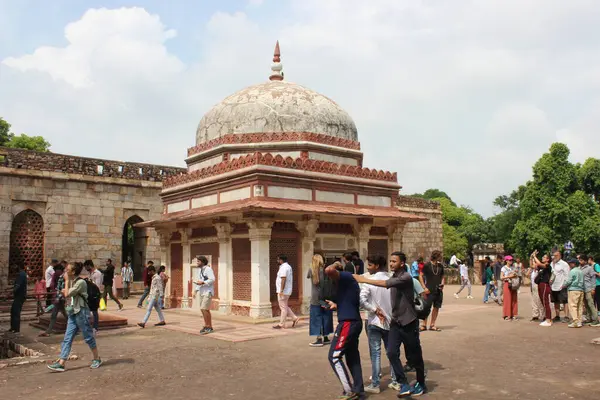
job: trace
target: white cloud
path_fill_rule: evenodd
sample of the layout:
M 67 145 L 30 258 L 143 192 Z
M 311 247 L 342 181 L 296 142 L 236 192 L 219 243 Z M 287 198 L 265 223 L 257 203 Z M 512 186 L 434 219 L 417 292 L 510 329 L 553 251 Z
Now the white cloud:
M 45 135 L 53 144 L 53 151 L 85 155 L 181 165 L 187 148 L 193 145 L 196 124 L 210 107 L 235 90 L 267 79 L 275 39 L 280 39 L 286 77 L 331 97 L 355 117 L 368 166 L 396 171 L 407 193 L 438 187 L 446 191 L 460 203 L 469 204 L 479 211 L 490 215 L 493 197 L 510 191 L 529 178 L 532 163 L 555 140 L 565 140 L 573 149 L 573 158 L 579 161 L 594 154 L 598 147 L 600 66 L 598 51 L 600 9 L 594 0 L 530 0 L 427 2 L 384 0 L 367 2 L 360 0 L 292 0 L 266 12 L 277 12 L 256 21 L 242 10 L 229 13 L 216 11 L 201 30 L 198 61 L 184 63 L 170 46 L 171 41 L 196 39 L 175 37 L 178 26 L 166 26 L 160 17 L 141 8 L 93 9 L 65 27 L 66 43 L 40 43 L 38 49 L 26 55 L 13 54 L 0 64 L 0 110 L 18 131 Z M 261 1 L 248 1 L 247 6 L 260 6 Z

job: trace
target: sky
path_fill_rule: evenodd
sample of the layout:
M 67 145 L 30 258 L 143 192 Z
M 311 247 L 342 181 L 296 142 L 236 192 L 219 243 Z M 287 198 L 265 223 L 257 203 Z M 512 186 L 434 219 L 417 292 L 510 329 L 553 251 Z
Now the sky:
M 582 162 L 589 157 L 598 157 L 600 140 L 600 9 L 596 0 L 217 0 L 126 1 L 112 0 L 0 0 L 0 116 L 12 123 L 14 132 L 45 136 L 53 152 L 108 159 L 183 166 L 187 148 L 195 146 L 195 132 L 201 117 L 214 105 L 233 92 L 268 79 L 275 40 L 280 40 L 285 78 L 326 95 L 348 111 L 357 125 L 366 167 L 396 171 L 405 195 L 436 187 L 447 192 L 457 203 L 467 205 L 485 216 L 494 215 L 493 199 L 509 193 L 530 178 L 532 164 L 557 140 L 570 146 L 572 162 Z

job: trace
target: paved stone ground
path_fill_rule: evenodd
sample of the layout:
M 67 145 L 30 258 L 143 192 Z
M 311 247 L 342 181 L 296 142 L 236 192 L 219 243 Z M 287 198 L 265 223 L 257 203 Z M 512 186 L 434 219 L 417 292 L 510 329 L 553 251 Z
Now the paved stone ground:
M 196 316 L 180 311 L 167 311 L 167 318 L 171 325 L 170 329 L 162 328 L 131 329 L 103 334 L 99 337 L 99 348 L 105 363 L 101 369 L 93 371 L 88 368 L 91 356 L 81 340 L 73 348 L 82 359 L 68 363 L 68 371 L 63 374 L 50 374 L 42 364 L 0 369 L 0 391 L 2 399 L 56 399 L 70 397 L 93 399 L 155 399 L 168 397 L 172 399 L 291 399 L 297 397 L 317 400 L 335 398 L 341 391 L 326 359 L 327 350 L 323 348 L 310 348 L 306 322 L 297 329 L 273 333 L 268 325 L 251 325 L 232 320 L 216 321 L 214 325 L 222 333 L 204 337 L 190 333 L 202 326 Z M 524 318 L 516 322 L 502 322 L 500 306 L 481 304 L 482 287 L 474 288 L 475 300 L 455 299 L 451 296 L 456 287 L 448 287 L 438 326 L 444 332 L 424 332 L 422 338 L 426 365 L 429 371 L 428 384 L 431 391 L 427 398 L 455 399 L 594 399 L 600 392 L 600 378 L 598 374 L 600 347 L 589 344 L 592 339 L 600 336 L 600 328 L 568 329 L 564 323 L 549 328 L 543 328 L 529 322 L 530 304 L 529 292 L 523 290 L 520 297 L 520 314 Z M 364 377 L 368 378 L 370 370 L 366 337 L 362 336 L 361 343 Z M 135 322 L 142 312 L 129 306 L 124 313 Z M 396 393 L 387 390 L 369 398 L 394 399 Z M 57 354 L 59 337 L 55 337 L 45 343 Z M 243 334 L 244 329 L 257 330 L 251 341 Z M 389 369 L 384 361 L 385 383 Z M 237 337 L 246 339 L 240 342 L 230 341 Z M 262 340 L 254 337 L 271 336 Z

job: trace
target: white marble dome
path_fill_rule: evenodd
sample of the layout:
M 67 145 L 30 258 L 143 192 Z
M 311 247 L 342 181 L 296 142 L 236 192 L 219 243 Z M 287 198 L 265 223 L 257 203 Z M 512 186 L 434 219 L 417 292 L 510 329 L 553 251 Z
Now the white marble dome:
M 296 84 L 281 80 L 272 80 L 264 83 L 248 87 L 226 98 L 206 113 L 199 123 L 196 135 L 196 145 L 201 144 L 228 134 L 235 134 L 304 132 L 322 134 L 357 141 L 358 137 L 356 126 L 349 114 L 345 111 L 332 100 L 316 92 Z

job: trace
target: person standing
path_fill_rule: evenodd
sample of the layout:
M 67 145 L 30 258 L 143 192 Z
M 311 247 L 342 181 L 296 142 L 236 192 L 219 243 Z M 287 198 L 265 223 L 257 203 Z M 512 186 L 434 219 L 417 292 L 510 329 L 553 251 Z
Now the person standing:
M 163 291 L 164 291 L 163 295 L 160 300 L 160 306 L 163 311 L 165 309 L 164 302 L 164 297 L 165 299 L 164 293 L 166 293 L 166 288 L 169 277 L 166 273 L 166 266 L 162 265 L 161 265 L 158 271 L 161 277 L 163 284 Z
M 164 294 L 164 288 L 163 284 L 162 279 L 159 274 L 157 274 L 154 266 L 149 266 L 147 272 L 151 279 L 151 286 L 149 292 L 149 300 L 148 304 L 147 311 L 142 321 L 137 325 L 144 329 L 149 318 L 153 308 L 155 309 L 157 313 L 159 318 L 159 322 L 154 326 L 162 326 L 166 325 L 166 323 L 162 311 L 160 307 L 160 299 Z
M 503 302 L 503 291 L 504 287 L 503 282 L 501 279 L 501 273 L 503 266 L 502 260 L 504 256 L 498 255 L 496 257 L 496 261 L 493 266 L 494 270 L 494 277 L 496 281 L 496 288 L 497 292 L 496 296 L 498 305 L 502 306 Z
M 590 255 L 588 258 L 588 263 L 593 266 L 594 271 L 596 275 L 596 284 L 594 298 L 595 305 L 597 310 L 600 310 L 600 265 L 595 262 L 594 257 Z
M 353 262 L 352 263 L 353 258 L 352 253 L 348 252 L 342 255 L 342 260 L 340 261 L 344 264 L 343 270 L 352 274 L 357 274 L 358 270 Z
M 364 392 L 364 386 L 359 348 L 359 340 L 363 326 L 359 308 L 360 300 L 360 287 L 351 273 L 342 270 L 342 263 L 337 262 L 325 268 L 325 274 L 337 283 L 337 289 L 336 302 L 327 300 L 330 310 L 337 310 L 338 323 L 329 350 L 328 357 L 331 367 L 342 385 L 343 393 L 338 399 L 351 400 L 359 400 Z
M 551 280 L 552 268 L 550 264 L 550 257 L 547 255 L 543 255 L 541 262 L 537 257 L 538 252 L 536 249 L 532 255 L 535 266 L 538 268 L 538 273 L 535 279 L 538 286 L 538 293 L 541 301 L 544 307 L 544 312 L 545 320 L 539 325 L 543 327 L 548 327 L 552 326 L 552 322 L 550 302 L 551 293 L 550 280 Z
M 60 359 L 46 367 L 55 372 L 65 372 L 65 365 L 71 351 L 72 344 L 77 333 L 81 331 L 85 342 L 91 350 L 93 355 L 93 359 L 90 368 L 95 369 L 99 368 L 102 364 L 97 345 L 89 321 L 90 310 L 87 306 L 87 285 L 84 279 L 79 277 L 84 267 L 82 263 L 77 262 L 73 265 L 67 265 L 67 277 L 65 281 L 65 288 L 62 295 L 68 298 L 67 307 L 68 320 L 64 338 L 61 347 Z
M 414 285 L 413 280 L 406 268 L 406 255 L 401 252 L 393 252 L 390 258 L 390 265 L 395 274 L 387 280 L 373 280 L 357 275 L 353 276 L 357 282 L 388 288 L 392 299 L 392 312 L 389 337 L 389 345 L 387 353 L 396 377 L 401 386 L 398 397 L 409 395 L 416 397 L 423 395 L 427 392 L 425 381 L 425 371 L 419 332 L 419 325 L 414 300 Z M 412 388 L 409 384 L 400 361 L 400 344 L 404 344 L 408 364 L 416 370 L 417 378 L 416 384 Z M 438 254 L 432 255 L 432 260 L 438 262 Z
M 468 273 L 468 268 L 466 264 L 465 263 L 461 263 L 459 268 L 460 270 L 461 282 L 461 286 L 458 292 L 457 291 L 454 295 L 458 300 L 460 292 L 465 288 L 465 285 L 468 289 L 468 292 L 467 299 L 473 299 L 472 292 L 472 288 L 470 280 Z
M 47 295 L 47 290 L 46 283 L 43 279 L 35 278 L 34 291 L 35 298 L 36 302 L 36 318 L 44 313 L 44 308 L 42 305 L 42 301 Z
M 18 267 L 18 275 L 14 283 L 13 294 L 13 302 L 11 306 L 10 317 L 10 328 L 9 332 L 14 333 L 19 333 L 20 331 L 21 316 L 22 308 L 27 296 L 27 273 L 24 265 L 20 264 Z
M 279 255 L 277 261 L 279 265 L 279 268 L 276 279 L 276 291 L 280 309 L 281 310 L 280 323 L 272 327 L 275 329 L 281 329 L 285 328 L 285 323 L 288 317 L 292 319 L 292 328 L 295 328 L 300 319 L 300 318 L 296 316 L 289 306 L 289 299 L 292 293 L 293 283 L 293 273 L 292 268 L 287 261 L 287 256 L 283 255 Z
M 103 283 L 104 288 L 103 293 L 103 298 L 106 305 L 108 305 L 107 301 L 108 297 L 117 303 L 120 312 L 123 309 L 123 305 L 114 294 L 113 288 L 115 269 L 111 259 L 107 259 L 106 269 L 104 270 Z
M 532 317 L 530 321 L 535 322 L 539 321 L 544 320 L 545 314 L 545 309 L 539 294 L 539 287 L 536 282 L 539 271 L 534 259 L 533 254 L 530 258 L 530 266 L 528 271 L 530 278 L 531 282 L 530 286 L 532 302 Z
M 139 300 L 137 307 L 142 309 L 143 303 L 144 301 L 149 294 L 150 290 L 151 283 L 152 277 L 148 275 L 148 270 L 150 267 L 154 267 L 154 265 L 153 261 L 148 261 L 143 271 L 142 278 L 142 279 L 144 283 L 144 291 L 142 295 Z
M 40 333 L 39 337 L 47 337 L 51 335 L 59 313 L 61 312 L 67 322 L 68 320 L 68 316 L 65 309 L 65 298 L 62 292 L 65 286 L 65 276 L 64 267 L 62 264 L 58 264 L 55 268 L 55 272 L 53 276 L 53 281 L 51 285 L 52 291 L 56 293 L 53 302 L 53 306 L 48 327 L 45 332 Z
M 329 336 L 333 331 L 333 312 L 325 308 L 322 303 L 326 300 L 322 294 L 322 289 L 325 285 L 324 260 L 320 254 L 314 254 L 312 260 L 311 268 L 307 274 L 307 279 L 311 279 L 311 293 L 310 308 L 309 331 L 309 336 L 316 336 L 315 342 L 310 343 L 310 347 L 322 347 L 330 344 Z
M 123 299 L 129 299 L 130 295 L 131 286 L 133 279 L 133 270 L 131 267 L 129 262 L 125 262 L 123 267 L 121 271 L 122 278 L 123 280 Z
M 570 328 L 582 328 L 582 324 L 583 302 L 585 289 L 584 282 L 584 276 L 577 259 L 572 259 L 567 262 L 570 268 L 567 280 L 563 284 L 563 288 L 568 291 L 568 302 L 572 319 L 572 322 L 567 326 Z
M 497 295 L 497 291 L 495 283 L 494 270 L 491 262 L 488 262 L 485 271 L 486 284 L 485 289 L 484 296 L 483 300 L 484 304 L 487 304 L 489 300 L 491 293 L 493 301 L 498 302 Z
M 352 254 L 352 261 L 353 265 L 355 265 L 357 272 L 357 274 L 361 275 L 365 273 L 364 268 L 364 263 L 362 259 L 361 260 L 360 255 L 358 251 L 354 251 L 350 254 Z
M 390 294 L 386 288 L 369 285 L 362 285 L 360 292 L 360 307 L 368 312 L 368 317 L 366 326 L 369 343 L 369 349 L 372 367 L 371 384 L 364 388 L 366 392 L 373 393 L 380 393 L 381 353 L 381 342 L 383 341 L 386 351 L 389 351 L 388 341 L 392 308 L 391 298 Z M 389 279 L 385 257 L 369 256 L 367 259 L 367 269 L 370 275 L 367 279 L 384 281 Z M 398 387 L 392 367 L 392 380 L 390 387 Z
M 519 278 L 517 267 L 513 263 L 514 261 L 512 256 L 508 255 L 504 259 L 506 264 L 501 271 L 501 277 L 504 286 L 503 291 L 504 296 L 503 309 L 503 319 L 507 321 L 516 321 L 518 313 L 518 287 L 515 288 L 512 284 L 514 280 Z
M 46 268 L 45 273 L 45 278 L 47 294 L 46 301 L 46 307 L 48 307 L 52 304 L 52 300 L 54 296 L 50 289 L 50 284 L 52 280 L 52 278 L 54 274 L 54 267 L 59 264 L 58 260 L 54 259 L 52 259 L 50 265 Z
M 83 265 L 88 273 L 88 278 L 98 289 L 101 293 L 103 286 L 103 276 L 102 272 L 97 269 L 94 264 L 92 260 L 86 260 Z M 99 317 L 98 308 L 93 307 L 89 309 L 93 317 L 93 333 L 95 336 L 98 332 L 99 326 Z
M 441 261 L 442 255 L 438 249 L 432 252 L 430 262 L 424 265 L 423 269 L 420 274 L 419 279 L 420 283 L 425 289 L 423 296 L 432 304 L 431 319 L 431 323 L 429 330 L 438 332 L 441 331 L 436 324 L 438 315 L 443 303 L 443 289 L 445 284 L 444 271 L 444 267 Z M 427 331 L 427 318 L 422 321 L 424 322 L 419 331 Z
M 561 322 L 560 313 L 561 306 L 564 307 L 565 316 L 562 322 L 569 322 L 568 313 L 568 291 L 564 286 L 569 276 L 570 270 L 569 265 L 563 260 L 560 252 L 556 251 L 553 255 L 553 261 L 551 265 L 554 279 L 551 283 L 551 287 L 552 291 L 551 296 L 552 303 L 554 303 L 555 313 L 554 322 Z
M 194 282 L 196 285 L 194 296 L 199 295 L 200 307 L 203 317 L 205 326 L 203 328 L 200 332 L 200 334 L 209 334 L 213 332 L 212 319 L 210 308 L 211 308 L 212 297 L 214 296 L 214 289 L 215 275 L 210 265 L 209 267 L 207 258 L 203 256 L 196 256 L 197 265 L 199 268 L 197 280 Z
M 579 258 L 580 265 L 584 278 L 584 287 L 585 291 L 584 296 L 584 310 L 586 310 L 588 317 L 588 323 L 593 327 L 600 327 L 600 322 L 598 319 L 598 313 L 594 301 L 594 291 L 596 287 L 596 274 L 592 265 L 589 264 L 589 258 L 585 255 L 581 255 Z

